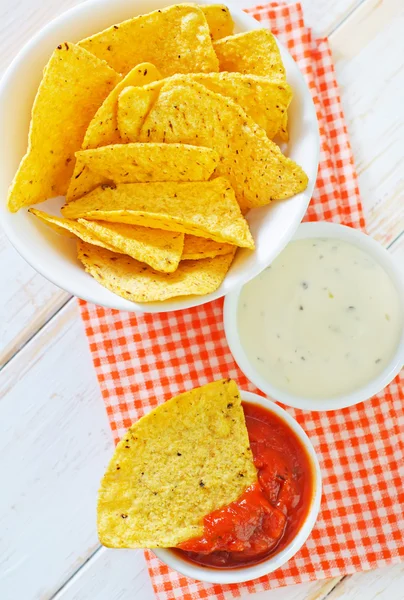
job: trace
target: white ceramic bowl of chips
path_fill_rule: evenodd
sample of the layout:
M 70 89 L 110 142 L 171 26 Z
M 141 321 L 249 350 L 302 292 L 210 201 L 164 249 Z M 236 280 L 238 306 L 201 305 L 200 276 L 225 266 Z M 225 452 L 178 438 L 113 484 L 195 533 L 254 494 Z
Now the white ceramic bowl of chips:
M 114 23 L 173 4 L 162 0 L 90 0 L 66 12 L 39 31 L 21 51 L 11 64 L 0 84 L 0 153 L 2 160 L 0 171 L 0 221 L 7 236 L 16 249 L 31 266 L 54 284 L 74 295 L 100 305 L 120 310 L 146 312 L 164 312 L 196 306 L 223 296 L 246 283 L 269 265 L 291 238 L 303 217 L 312 194 L 317 174 L 319 154 L 319 138 L 317 120 L 311 96 L 303 77 L 288 52 L 280 45 L 282 57 L 294 96 L 289 112 L 289 142 L 284 152 L 303 167 L 309 178 L 309 184 L 306 190 L 290 199 L 252 210 L 247 216 L 256 245 L 256 251 L 239 250 L 236 258 L 222 284 L 214 293 L 203 296 L 188 296 L 161 302 L 142 304 L 131 302 L 107 290 L 87 273 L 77 258 L 75 241 L 58 235 L 22 209 L 16 214 L 9 213 L 6 205 L 7 191 L 26 148 L 31 107 L 42 75 L 42 71 L 55 47 L 65 40 L 75 42 Z M 251 17 L 228 3 L 238 32 L 260 29 L 260 24 Z M 37 205 L 38 209 L 57 214 L 63 202 L 60 197 Z

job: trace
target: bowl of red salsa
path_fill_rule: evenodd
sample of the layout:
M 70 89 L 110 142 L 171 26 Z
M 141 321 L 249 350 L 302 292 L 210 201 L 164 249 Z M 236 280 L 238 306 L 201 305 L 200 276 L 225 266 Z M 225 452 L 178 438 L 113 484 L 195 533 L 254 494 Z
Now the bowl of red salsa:
M 298 423 L 284 410 L 266 398 L 240 390 L 251 448 L 258 475 L 258 481 L 246 489 L 236 501 L 205 516 L 203 536 L 180 543 L 178 548 L 152 550 L 164 563 L 185 575 L 198 580 L 216 583 L 233 583 L 247 581 L 274 571 L 295 555 L 305 542 L 315 524 L 321 501 L 321 474 L 315 451 L 308 437 Z

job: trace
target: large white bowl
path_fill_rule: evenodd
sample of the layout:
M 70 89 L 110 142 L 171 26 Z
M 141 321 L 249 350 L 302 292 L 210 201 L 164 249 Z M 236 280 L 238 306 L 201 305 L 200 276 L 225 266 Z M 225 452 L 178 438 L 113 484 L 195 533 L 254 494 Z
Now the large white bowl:
M 252 566 L 228 569 L 218 569 L 201 566 L 182 559 L 178 553 L 168 549 L 156 549 L 152 550 L 161 561 L 182 574 L 197 580 L 221 584 L 245 582 L 260 577 L 274 571 L 283 565 L 298 552 L 307 539 L 313 528 L 317 518 L 321 502 L 322 484 L 320 468 L 316 454 L 310 440 L 299 424 L 284 410 L 273 402 L 256 394 L 240 390 L 240 394 L 243 402 L 257 404 L 278 416 L 295 434 L 307 452 L 312 467 L 313 477 L 313 493 L 310 506 L 305 519 L 296 535 L 285 548 L 259 563 Z
M 259 389 L 272 398 L 286 405 L 305 410 L 320 411 L 327 411 L 339 409 L 354 405 L 364 401 L 378 393 L 393 380 L 403 367 L 404 361 L 404 273 L 391 254 L 372 238 L 358 230 L 330 222 L 310 222 L 301 224 L 294 236 L 294 240 L 317 238 L 333 238 L 345 241 L 356 246 L 372 257 L 385 271 L 390 278 L 398 293 L 402 309 L 400 326 L 401 332 L 400 339 L 396 349 L 389 362 L 380 374 L 352 392 L 328 398 L 314 399 L 290 393 L 276 386 L 258 372 L 245 351 L 240 339 L 237 322 L 237 315 L 241 288 L 227 295 L 224 306 L 224 323 L 226 338 L 232 354 L 241 370 Z
M 26 150 L 31 107 L 42 75 L 42 71 L 55 47 L 63 41 L 75 42 L 122 20 L 172 4 L 163 0 L 91 0 L 66 12 L 39 31 L 21 51 L 11 64 L 0 84 L 0 157 L 0 221 L 6 234 L 16 249 L 31 266 L 56 285 L 77 296 L 100 305 L 121 310 L 145 312 L 163 312 L 195 306 L 220 297 L 242 285 L 262 271 L 286 245 L 303 217 L 311 197 L 317 174 L 319 151 L 319 140 L 317 120 L 310 93 L 301 74 L 289 53 L 280 44 L 280 49 L 287 73 L 287 79 L 295 92 L 289 113 L 290 141 L 285 152 L 304 168 L 309 178 L 309 185 L 305 191 L 288 200 L 253 210 L 247 217 L 256 243 L 255 253 L 245 249 L 238 252 L 237 258 L 219 289 L 210 295 L 184 297 L 168 301 L 143 304 L 131 302 L 109 291 L 84 271 L 76 256 L 76 245 L 74 241 L 58 235 L 22 209 L 16 214 L 9 213 L 6 206 L 7 191 L 20 161 Z M 261 28 L 258 22 L 235 7 L 231 11 L 238 32 Z M 37 205 L 40 209 L 57 214 L 62 203 L 60 197 Z

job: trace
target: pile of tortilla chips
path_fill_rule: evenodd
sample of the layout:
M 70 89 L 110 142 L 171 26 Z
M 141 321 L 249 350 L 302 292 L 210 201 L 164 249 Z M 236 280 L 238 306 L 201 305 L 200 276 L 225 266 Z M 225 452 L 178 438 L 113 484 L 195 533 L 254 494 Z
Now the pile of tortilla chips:
M 27 150 L 9 190 L 8 207 L 13 212 L 63 194 L 67 199 L 60 218 L 32 208 L 30 212 L 59 233 L 77 239 L 79 261 L 99 283 L 120 296 L 135 302 L 161 301 L 178 296 L 211 294 L 221 285 L 239 247 L 254 250 L 254 242 L 244 215 L 248 210 L 295 195 L 307 188 L 307 177 L 302 168 L 282 154 L 275 140 L 288 140 L 287 111 L 292 98 L 278 46 L 272 34 L 264 29 L 234 34 L 234 24 L 227 6 L 178 4 L 116 24 L 77 43 L 59 44 L 47 65 L 34 102 Z
M 97 521 L 99 539 L 104 546 L 116 548 L 143 548 L 172 547 L 192 538 L 202 535 L 204 531 L 203 517 L 235 501 L 246 489 L 258 480 L 253 460 L 239 392 L 236 383 L 230 380 L 220 380 L 184 393 L 167 401 L 132 425 L 117 446 L 103 478 L 98 497 Z

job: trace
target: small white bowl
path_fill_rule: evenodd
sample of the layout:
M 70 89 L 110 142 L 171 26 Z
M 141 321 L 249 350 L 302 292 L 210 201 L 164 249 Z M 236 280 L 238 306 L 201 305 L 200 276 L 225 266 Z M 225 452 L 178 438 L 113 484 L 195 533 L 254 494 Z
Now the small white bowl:
M 302 166 L 308 175 L 309 184 L 306 190 L 290 199 L 253 210 L 247 217 L 256 243 L 256 251 L 241 250 L 219 289 L 210 295 L 184 297 L 167 301 L 142 304 L 131 302 L 104 288 L 86 272 L 77 258 L 75 242 L 55 233 L 23 209 L 16 214 L 9 213 L 6 206 L 7 191 L 26 148 L 31 106 L 41 78 L 43 69 L 55 47 L 65 40 L 75 42 L 120 21 L 173 4 L 168 0 L 89 0 L 69 10 L 43 28 L 27 43 L 9 67 L 0 84 L 0 154 L 2 158 L 0 168 L 0 222 L 7 236 L 16 249 L 29 264 L 50 281 L 74 295 L 97 304 L 120 310 L 144 312 L 164 312 L 196 306 L 220 297 L 245 283 L 264 269 L 288 242 L 302 219 L 311 197 L 317 174 L 319 151 L 319 139 L 317 119 L 310 92 L 298 68 L 287 50 L 279 44 L 282 57 L 286 68 L 288 80 L 295 94 L 289 112 L 289 126 L 290 140 L 285 153 Z M 230 7 L 237 31 L 260 29 L 260 23 L 239 9 Z M 60 197 L 37 205 L 39 209 L 58 214 L 62 203 Z M 200 0 L 208 5 L 210 0 Z
M 242 371 L 256 386 L 266 394 L 283 404 L 304 410 L 325 411 L 343 408 L 357 404 L 370 398 L 379 392 L 392 381 L 404 365 L 404 288 L 403 275 L 391 254 L 372 238 L 358 230 L 349 227 L 327 222 L 308 222 L 300 225 L 292 240 L 312 238 L 334 238 L 348 242 L 358 247 L 377 261 L 389 276 L 396 288 L 400 298 L 402 310 L 401 337 L 395 353 L 383 371 L 375 378 L 353 392 L 330 398 L 318 399 L 312 399 L 291 394 L 275 386 L 256 371 L 245 352 L 240 340 L 237 323 L 237 313 L 241 288 L 231 293 L 226 297 L 224 305 L 224 326 L 227 341 L 234 358 Z
M 272 556 L 255 565 L 244 567 L 228 569 L 218 569 L 206 567 L 192 563 L 182 558 L 175 552 L 169 549 L 156 549 L 152 550 L 159 559 L 173 569 L 188 577 L 201 581 L 220 584 L 237 583 L 251 580 L 265 575 L 278 569 L 297 553 L 306 541 L 313 528 L 317 518 L 320 506 L 322 485 L 320 466 L 314 449 L 310 440 L 299 424 L 283 409 L 268 399 L 253 393 L 240 390 L 241 397 L 243 402 L 259 405 L 278 416 L 287 426 L 291 428 L 305 449 L 311 462 L 313 477 L 313 493 L 310 507 L 305 520 L 297 534 L 285 548 Z

